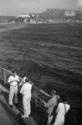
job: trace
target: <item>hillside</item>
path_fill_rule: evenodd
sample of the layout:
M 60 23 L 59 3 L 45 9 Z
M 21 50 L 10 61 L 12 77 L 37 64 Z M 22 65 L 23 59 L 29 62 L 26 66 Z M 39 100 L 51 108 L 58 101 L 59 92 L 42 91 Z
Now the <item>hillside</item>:
M 51 20 L 63 20 L 64 21 L 69 20 L 73 21 L 72 20 L 82 21 L 82 11 L 76 11 L 64 9 L 47 9 L 47 10 L 40 14 L 40 17 L 44 19 Z
M 33 23 L 62 23 L 66 22 L 64 23 L 69 22 L 82 22 L 82 11 L 77 11 L 65 9 L 49 9 L 45 10 L 45 11 L 41 13 L 37 13 L 36 15 L 36 13 L 32 13 L 28 14 L 28 16 L 25 15 L 27 14 L 23 15 L 19 15 L 18 17 L 14 16 L 0 16 L 0 23 L 19 23 L 19 22 L 23 23 L 21 22 L 26 23 L 30 22 Z

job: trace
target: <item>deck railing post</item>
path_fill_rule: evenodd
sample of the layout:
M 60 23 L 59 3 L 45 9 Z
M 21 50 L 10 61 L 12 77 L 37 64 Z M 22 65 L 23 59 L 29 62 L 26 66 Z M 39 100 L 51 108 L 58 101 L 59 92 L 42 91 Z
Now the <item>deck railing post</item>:
M 4 78 L 4 84 L 6 84 L 6 72 L 7 71 L 3 70 Z

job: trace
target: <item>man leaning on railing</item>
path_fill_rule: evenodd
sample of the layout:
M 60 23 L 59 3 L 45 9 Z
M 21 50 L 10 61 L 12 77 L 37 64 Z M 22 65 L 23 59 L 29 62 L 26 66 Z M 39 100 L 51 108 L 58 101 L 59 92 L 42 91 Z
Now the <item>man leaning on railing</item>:
M 44 105 L 47 109 L 47 115 L 45 119 L 43 124 L 46 125 L 50 125 L 53 117 L 54 106 L 55 108 L 57 106 L 57 102 L 58 98 L 60 98 L 58 94 L 57 94 L 55 90 L 52 90 L 51 93 L 52 96 L 50 100 L 46 103 L 44 103 Z

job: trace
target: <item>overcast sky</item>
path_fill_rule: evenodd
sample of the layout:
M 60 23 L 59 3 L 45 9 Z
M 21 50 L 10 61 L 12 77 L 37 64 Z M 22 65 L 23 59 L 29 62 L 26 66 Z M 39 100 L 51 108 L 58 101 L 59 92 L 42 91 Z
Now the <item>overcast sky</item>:
M 27 13 L 34 12 L 38 13 L 36 12 L 41 12 L 48 8 L 62 8 L 75 9 L 79 6 L 82 6 L 82 0 L 0 0 L 0 15 L 18 15 L 22 13 Z

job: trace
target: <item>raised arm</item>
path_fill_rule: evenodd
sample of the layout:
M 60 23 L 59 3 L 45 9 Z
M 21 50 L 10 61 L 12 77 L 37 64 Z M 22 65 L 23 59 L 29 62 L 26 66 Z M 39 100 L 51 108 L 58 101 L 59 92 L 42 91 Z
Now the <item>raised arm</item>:
M 10 83 L 15 81 L 13 79 L 11 75 L 8 79 L 8 80 L 9 85 Z

